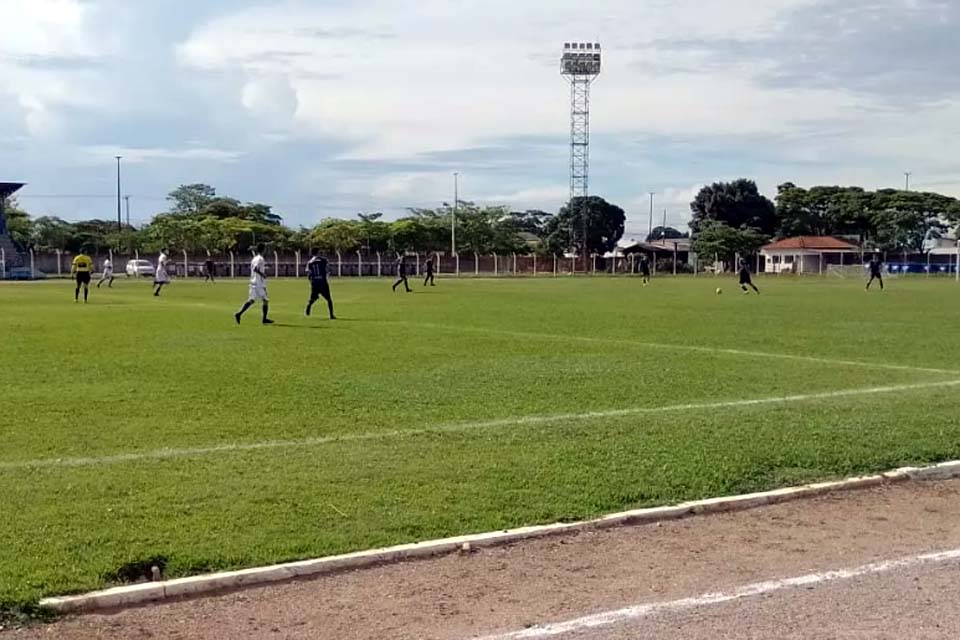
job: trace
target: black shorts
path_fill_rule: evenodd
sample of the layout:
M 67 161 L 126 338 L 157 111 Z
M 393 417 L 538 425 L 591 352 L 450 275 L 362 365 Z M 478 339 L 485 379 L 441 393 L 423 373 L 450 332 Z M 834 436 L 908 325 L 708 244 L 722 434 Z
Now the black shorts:
M 311 297 L 316 298 L 323 297 L 328 299 L 330 296 L 329 282 L 325 279 L 311 281 Z
M 749 272 L 744 270 L 740 272 L 739 283 L 741 285 L 745 285 L 752 284 L 751 276 Z
M 645 277 L 650 277 L 650 273 L 651 273 L 649 268 L 642 268 L 640 271 L 641 275 Z
M 91 272 L 77 272 L 76 277 L 76 281 L 78 285 L 86 285 L 90 284 L 91 280 Z
M 873 272 L 870 273 L 870 278 L 873 279 L 882 279 L 882 273 L 878 272 L 875 273 Z

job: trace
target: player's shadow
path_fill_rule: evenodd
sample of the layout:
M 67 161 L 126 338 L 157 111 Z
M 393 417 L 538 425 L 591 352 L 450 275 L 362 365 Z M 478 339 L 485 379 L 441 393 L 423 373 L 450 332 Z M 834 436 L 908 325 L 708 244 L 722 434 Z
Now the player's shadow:
M 272 325 L 275 327 L 291 329 L 310 330 L 319 330 L 324 328 L 323 326 L 315 325 L 311 325 L 293 324 L 276 322 Z

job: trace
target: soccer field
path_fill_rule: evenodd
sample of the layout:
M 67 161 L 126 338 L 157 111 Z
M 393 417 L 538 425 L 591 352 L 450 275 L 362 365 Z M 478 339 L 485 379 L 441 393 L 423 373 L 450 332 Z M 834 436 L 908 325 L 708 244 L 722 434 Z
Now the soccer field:
M 321 302 L 310 319 L 303 317 L 306 281 L 271 281 L 273 327 L 260 326 L 257 307 L 236 327 L 231 316 L 247 294 L 244 281 L 222 281 L 214 286 L 177 281 L 156 300 L 145 283 L 118 279 L 113 290 L 92 290 L 90 304 L 75 304 L 67 282 L 0 284 L 0 361 L 4 375 L 0 423 L 0 607 L 8 610 L 43 596 L 99 588 L 116 580 L 124 565 L 163 558 L 167 577 L 297 559 L 450 535 L 594 516 L 606 512 L 761 489 L 960 456 L 960 421 L 957 416 L 960 289 L 952 280 L 893 279 L 885 292 L 864 293 L 860 280 L 759 279 L 762 296 L 741 296 L 732 279 L 658 279 L 646 289 L 636 279 L 438 280 L 438 287 L 393 294 L 386 279 L 332 281 L 339 321 L 329 322 Z

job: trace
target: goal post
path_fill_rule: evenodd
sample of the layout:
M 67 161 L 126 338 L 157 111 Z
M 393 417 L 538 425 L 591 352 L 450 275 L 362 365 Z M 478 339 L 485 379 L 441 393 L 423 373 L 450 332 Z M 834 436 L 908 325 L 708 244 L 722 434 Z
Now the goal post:
M 831 264 L 827 266 L 826 273 L 828 276 L 846 279 L 848 278 L 855 279 L 865 277 L 866 271 L 865 266 L 861 264 L 847 265 L 839 265 Z

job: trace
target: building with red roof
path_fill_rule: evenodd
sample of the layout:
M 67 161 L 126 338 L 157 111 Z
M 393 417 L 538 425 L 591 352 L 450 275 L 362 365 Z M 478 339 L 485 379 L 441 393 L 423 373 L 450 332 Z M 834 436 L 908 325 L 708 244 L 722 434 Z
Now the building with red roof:
M 843 266 L 861 264 L 861 247 L 846 240 L 831 236 L 798 236 L 780 240 L 762 247 L 761 254 L 765 264 L 764 271 L 774 273 L 788 272 L 793 273 L 823 273 L 831 265 Z

